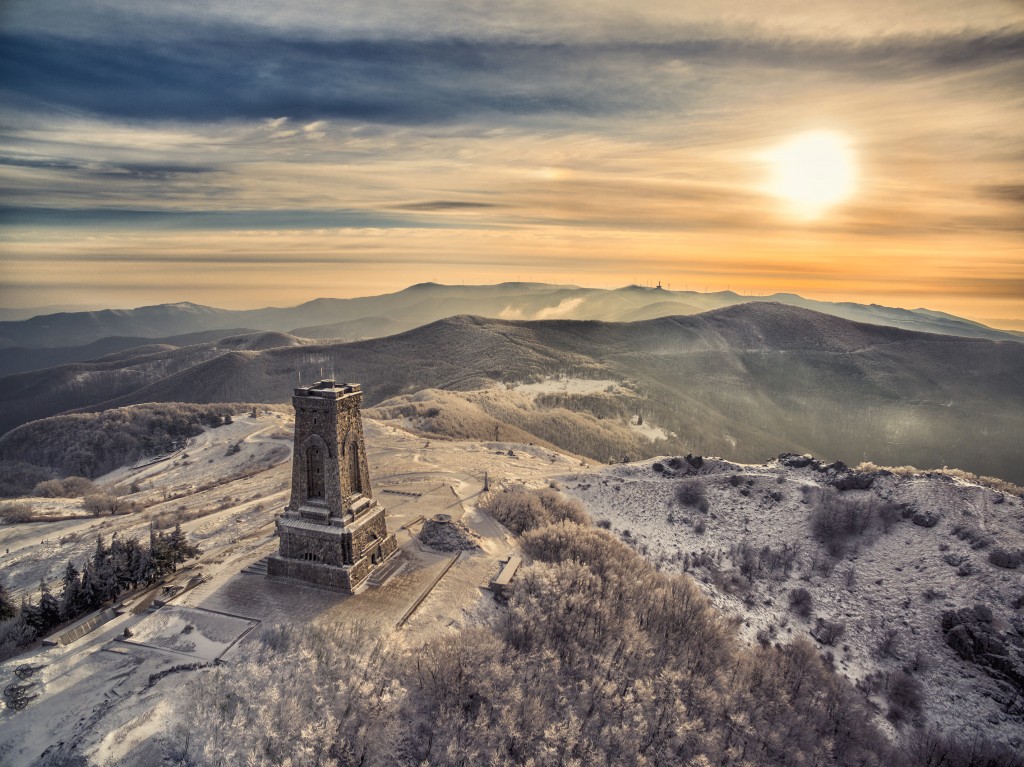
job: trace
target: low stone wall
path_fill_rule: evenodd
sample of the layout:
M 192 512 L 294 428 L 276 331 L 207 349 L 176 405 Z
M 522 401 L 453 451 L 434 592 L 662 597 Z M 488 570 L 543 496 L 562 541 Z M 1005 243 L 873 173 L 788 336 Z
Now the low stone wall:
M 286 579 L 305 582 L 322 588 L 349 593 L 353 591 L 353 583 L 349 572 L 355 573 L 355 568 L 345 569 L 330 566 L 310 561 L 287 559 L 274 555 L 268 559 L 268 577 Z M 356 583 L 367 576 L 363 575 Z

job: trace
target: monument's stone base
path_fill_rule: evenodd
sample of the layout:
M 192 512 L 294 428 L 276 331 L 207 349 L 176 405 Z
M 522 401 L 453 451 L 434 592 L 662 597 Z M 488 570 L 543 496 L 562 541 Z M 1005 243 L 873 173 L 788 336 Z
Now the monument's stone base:
M 387 532 L 384 508 L 371 499 L 360 499 L 361 516 L 347 515 L 347 518 L 329 518 L 324 522 L 311 521 L 313 510 L 304 506 L 297 511 L 287 510 L 277 521 L 277 529 L 280 540 L 279 552 L 268 560 L 268 576 L 306 582 L 319 587 L 351 593 L 368 577 L 373 569 L 392 555 L 397 548 L 395 536 Z
M 317 587 L 345 593 L 353 593 L 361 580 L 352 578 L 354 566 L 336 567 L 315 562 L 287 559 L 274 555 L 268 559 L 268 578 L 275 580 L 285 580 L 298 582 Z M 368 577 L 368 571 L 363 578 Z

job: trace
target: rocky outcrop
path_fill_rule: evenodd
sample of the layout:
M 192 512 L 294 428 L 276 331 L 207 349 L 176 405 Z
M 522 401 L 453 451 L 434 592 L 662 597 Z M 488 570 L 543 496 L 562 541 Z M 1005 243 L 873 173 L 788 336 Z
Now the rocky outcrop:
M 978 665 L 994 678 L 1010 683 L 1018 694 L 1024 693 L 1024 634 L 1021 630 L 1024 626 L 1019 621 L 1007 631 L 1001 632 L 994 626 L 992 610 L 983 605 L 943 613 L 941 623 L 946 643 L 962 658 Z
M 437 514 L 434 518 L 426 520 L 419 535 L 420 542 L 427 546 L 438 551 L 451 552 L 480 549 L 479 537 L 461 522 L 453 520 L 446 514 Z

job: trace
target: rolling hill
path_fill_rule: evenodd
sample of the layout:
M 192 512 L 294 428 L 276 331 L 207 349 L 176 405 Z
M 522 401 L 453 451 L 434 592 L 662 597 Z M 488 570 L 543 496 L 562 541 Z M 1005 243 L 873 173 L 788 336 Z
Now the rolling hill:
M 0 348 L 0 375 L 7 375 L 20 372 L 43 369 L 69 363 L 103 359 L 114 353 L 158 345 L 169 347 L 179 347 L 211 342 L 226 337 L 255 332 L 244 327 L 201 331 L 175 336 L 154 338 L 139 336 L 108 336 L 87 344 L 61 347 L 12 347 Z
M 994 329 L 965 319 L 923 309 L 910 310 L 871 305 L 814 301 L 790 294 L 759 297 L 742 296 L 733 292 L 703 293 L 631 286 L 610 290 L 530 283 L 505 283 L 497 285 L 453 286 L 425 283 L 386 295 L 344 299 L 320 298 L 295 307 L 236 311 L 219 309 L 185 302 L 133 309 L 49 314 L 18 321 L 0 322 L 0 347 L 50 348 L 89 344 L 110 336 L 149 338 L 230 328 L 282 331 L 305 337 L 349 341 L 382 336 L 411 329 L 450 316 L 465 314 L 494 318 L 531 320 L 570 319 L 623 322 L 694 313 L 755 301 L 781 303 L 859 321 L 918 331 L 997 340 L 1023 340 L 1024 334 Z M 0 363 L 9 373 L 16 371 L 0 357 Z M 79 356 L 61 361 L 76 361 L 88 358 Z
M 1018 436 L 1024 431 L 1024 344 L 929 334 L 861 323 L 782 304 L 750 303 L 690 316 L 667 317 L 631 323 L 562 320 L 518 321 L 455 316 L 393 336 L 350 343 L 279 346 L 260 350 L 209 344 L 156 352 L 122 362 L 81 363 L 0 378 L 0 401 L 6 402 L 0 429 L 74 408 L 94 410 L 145 402 L 285 402 L 299 379 L 309 382 L 323 374 L 363 383 L 367 406 L 430 388 L 467 393 L 496 385 L 563 377 L 616 381 L 621 391 L 580 394 L 555 390 L 536 397 L 531 407 L 626 425 L 627 415 L 641 412 L 646 422 L 674 437 L 650 442 L 649 454 L 684 450 L 753 462 L 784 451 L 811 452 L 830 459 L 928 467 L 947 465 L 1024 482 L 1024 457 Z M 585 447 L 563 427 L 537 437 L 596 459 L 622 458 Z

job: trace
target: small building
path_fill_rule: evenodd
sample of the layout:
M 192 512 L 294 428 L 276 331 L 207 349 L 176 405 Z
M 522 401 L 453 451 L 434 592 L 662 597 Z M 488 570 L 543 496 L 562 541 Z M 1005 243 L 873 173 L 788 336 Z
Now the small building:
M 332 380 L 322 380 L 314 385 L 294 389 L 295 425 L 291 500 L 276 523 L 280 541 L 279 552 L 268 559 L 268 578 L 301 582 L 327 589 L 353 593 L 364 583 L 374 569 L 397 550 L 396 536 L 388 532 L 385 520 L 385 508 L 372 497 L 360 410 L 362 392 L 359 384 L 337 384 Z

